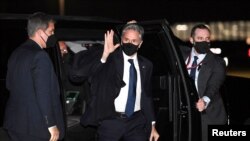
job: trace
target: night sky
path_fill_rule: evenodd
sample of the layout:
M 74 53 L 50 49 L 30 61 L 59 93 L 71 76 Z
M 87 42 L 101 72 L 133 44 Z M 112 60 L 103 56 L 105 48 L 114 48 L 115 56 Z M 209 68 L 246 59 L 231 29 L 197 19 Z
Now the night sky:
M 159 19 L 166 18 L 170 23 L 179 22 L 185 22 L 202 21 L 206 22 L 213 21 L 218 21 L 225 20 L 223 21 L 236 20 L 250 20 L 250 13 L 249 6 L 246 1 L 242 2 L 244 0 L 239 0 L 232 2 L 225 0 L 0 0 L 0 13 L 22 13 L 29 14 L 38 11 L 47 12 L 45 13 L 58 15 L 63 14 L 59 9 L 59 1 L 65 1 L 64 15 L 85 16 L 90 16 L 105 17 L 112 18 L 120 20 L 128 20 L 132 19 L 143 20 Z

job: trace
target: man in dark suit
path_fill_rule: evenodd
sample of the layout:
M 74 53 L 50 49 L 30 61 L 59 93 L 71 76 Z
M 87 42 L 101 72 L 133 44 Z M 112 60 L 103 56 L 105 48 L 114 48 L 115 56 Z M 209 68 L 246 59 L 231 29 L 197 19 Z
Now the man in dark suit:
M 43 13 L 38 12 L 31 15 L 28 20 L 27 28 L 29 39 L 16 49 L 9 58 L 7 75 L 6 80 L 6 87 L 10 92 L 10 96 L 7 103 L 4 121 L 4 128 L 7 129 L 9 135 L 12 141 L 56 141 L 64 137 L 64 124 L 60 98 L 59 86 L 57 78 L 53 68 L 53 65 L 47 53 L 42 49 L 57 43 L 54 37 L 54 28 L 55 21 L 47 15 Z
M 145 58 L 137 54 L 137 50 L 140 48 L 143 41 L 142 39 L 144 31 L 142 27 L 135 23 L 126 24 L 122 31 L 121 41 L 121 45 L 118 44 L 114 45 L 113 40 L 114 33 L 112 30 L 106 32 L 105 37 L 104 48 L 100 47 L 92 47 L 87 51 L 80 52 L 75 57 L 72 72 L 71 79 L 78 81 L 88 78 L 91 85 L 91 97 L 86 111 L 80 120 L 83 125 L 98 125 L 98 141 L 118 141 L 122 139 L 125 141 L 145 141 L 149 139 L 151 141 L 158 141 L 159 136 L 155 128 L 155 120 L 153 108 L 153 104 L 151 90 L 151 76 L 153 67 L 151 62 Z M 130 76 L 131 74 L 135 75 L 137 79 L 132 88 L 132 82 L 129 81 L 135 80 L 135 76 Z M 128 104 L 132 107 L 132 114 L 128 112 Z M 133 59 L 133 63 L 129 63 L 129 59 Z M 130 101 L 130 97 L 134 97 L 133 102 Z M 133 89 L 134 93 L 130 93 L 131 89 Z M 128 103 L 129 100 L 132 104 L 132 106 Z
M 224 81 L 226 71 L 225 67 L 225 63 L 223 59 L 217 56 L 210 51 L 210 38 L 211 34 L 210 30 L 206 25 L 202 24 L 197 24 L 192 28 L 191 33 L 190 42 L 194 45 L 189 52 L 185 54 L 186 62 L 188 71 L 196 86 L 199 97 L 199 99 L 196 104 L 197 109 L 201 112 L 202 119 L 202 141 L 208 141 L 208 125 L 222 125 L 226 124 L 226 114 L 224 104 L 220 93 L 220 89 Z

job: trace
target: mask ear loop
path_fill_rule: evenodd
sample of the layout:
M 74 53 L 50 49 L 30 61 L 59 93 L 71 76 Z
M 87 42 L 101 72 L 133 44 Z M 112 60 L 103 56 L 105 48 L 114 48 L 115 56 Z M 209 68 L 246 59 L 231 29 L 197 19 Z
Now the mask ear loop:
M 49 37 L 47 33 L 44 31 L 43 31 L 47 37 Z
M 192 38 L 192 42 L 193 48 L 195 46 L 196 42 L 193 36 Z
M 39 35 L 44 42 L 46 45 L 46 43 L 43 37 L 39 34 Z M 47 37 L 47 34 L 42 30 L 45 34 Z
M 142 40 L 138 46 L 138 50 L 140 48 L 143 42 Z

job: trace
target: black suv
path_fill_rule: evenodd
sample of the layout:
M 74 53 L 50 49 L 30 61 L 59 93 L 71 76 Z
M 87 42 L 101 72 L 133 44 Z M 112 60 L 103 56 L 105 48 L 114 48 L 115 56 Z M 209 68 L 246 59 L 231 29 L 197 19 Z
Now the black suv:
M 160 141 L 200 141 L 200 133 L 201 129 L 199 112 L 195 109 L 195 102 L 198 98 L 195 88 L 191 81 L 187 72 L 180 48 L 184 49 L 185 45 L 182 44 L 179 39 L 174 36 L 167 21 L 164 18 L 163 20 L 143 21 L 137 22 L 144 27 L 145 31 L 144 42 L 138 53 L 152 61 L 154 67 L 152 80 L 155 109 L 157 116 L 156 128 L 158 129 L 160 136 Z M 58 45 L 54 47 L 46 49 L 52 60 L 57 76 L 60 81 L 61 91 L 62 106 L 64 110 L 65 120 L 67 127 L 65 141 L 84 140 L 95 141 L 95 127 L 84 127 L 79 124 L 79 119 L 85 110 L 85 106 L 89 93 L 89 86 L 87 82 L 76 84 L 71 83 L 71 87 L 66 87 L 65 81 L 63 81 L 63 72 L 66 71 L 62 64 L 62 59 Z M 77 44 L 79 49 L 87 49 L 96 44 L 102 44 L 104 39 L 104 33 L 108 30 L 113 29 L 116 34 L 116 43 L 120 40 L 121 29 L 124 24 L 124 22 L 103 18 L 80 17 L 64 16 L 53 16 L 57 20 L 55 35 L 60 40 L 66 41 L 67 45 L 73 44 Z M 8 59 L 12 51 L 27 39 L 26 29 L 26 24 L 28 15 L 1 14 L 0 17 L 0 31 L 2 35 L 0 45 L 0 104 L 0 126 L 2 126 L 5 106 L 9 93 L 5 87 L 5 83 Z M 72 54 L 76 53 L 71 45 Z

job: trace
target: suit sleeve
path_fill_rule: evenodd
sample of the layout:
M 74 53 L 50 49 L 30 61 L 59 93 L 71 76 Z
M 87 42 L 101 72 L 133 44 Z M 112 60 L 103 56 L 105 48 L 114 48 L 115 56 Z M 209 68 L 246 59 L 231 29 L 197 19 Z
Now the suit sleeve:
M 38 106 L 45 122 L 48 128 L 49 127 L 56 125 L 53 104 L 53 95 L 55 95 L 54 90 L 57 88 L 52 88 L 52 81 L 56 81 L 58 80 L 53 80 L 54 76 L 54 70 L 52 64 L 48 55 L 44 51 L 40 51 L 34 58 L 32 71 L 33 75 L 33 80 L 35 93 Z M 39 115 L 35 115 L 33 116 L 37 116 Z
M 91 76 L 95 74 L 101 67 L 103 65 L 100 60 L 103 50 L 103 48 L 99 46 L 95 46 L 97 47 L 91 47 L 93 48 L 89 50 L 85 50 L 78 53 L 74 56 L 72 67 L 69 72 L 70 74 L 70 80 L 77 83 L 81 82 L 89 78 L 89 76 Z
M 225 79 L 226 71 L 225 64 L 224 60 L 223 60 L 219 58 L 216 58 L 219 60 L 215 60 L 214 67 L 213 65 L 212 73 L 208 82 L 207 85 L 204 96 L 208 96 L 212 101 L 214 99 L 219 92 L 220 90 L 220 88 L 223 84 Z
M 145 83 L 146 83 L 145 87 L 146 97 L 147 104 L 145 108 L 146 111 L 145 112 L 147 113 L 148 121 L 151 125 L 151 122 L 156 120 L 155 117 L 153 102 L 152 86 L 152 74 L 153 66 L 151 62 L 148 68 L 149 70 L 148 69 L 148 73 L 149 74 L 145 75 L 149 77 L 147 78 Z

